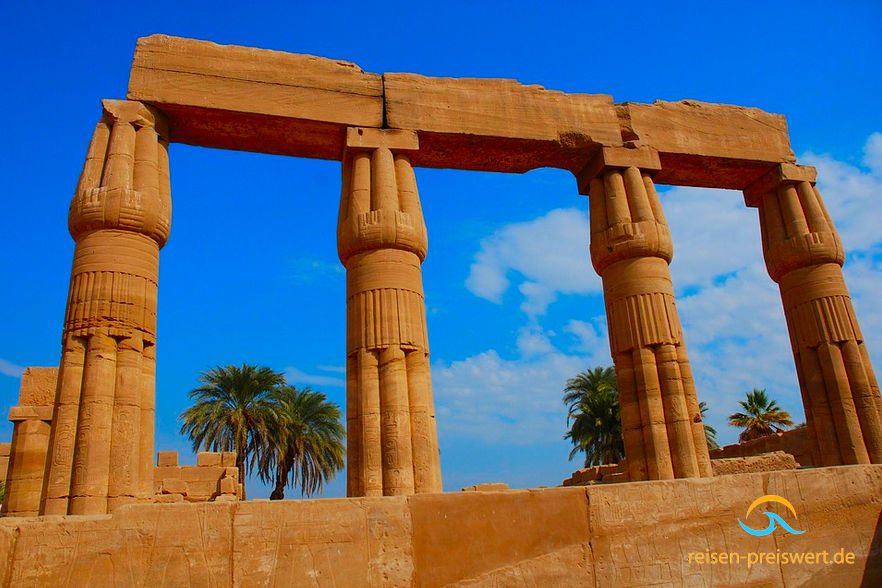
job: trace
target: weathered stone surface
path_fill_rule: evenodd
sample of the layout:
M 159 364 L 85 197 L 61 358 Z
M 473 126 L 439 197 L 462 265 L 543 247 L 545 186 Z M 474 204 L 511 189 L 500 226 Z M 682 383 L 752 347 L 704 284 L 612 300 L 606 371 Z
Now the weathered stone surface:
M 800 465 L 791 454 L 781 451 L 752 456 L 715 459 L 711 460 L 714 476 L 760 472 L 797 469 Z
M 423 147 L 413 158 L 413 165 L 519 173 L 541 167 L 554 167 L 579 172 L 599 146 L 645 145 L 658 150 L 663 166 L 657 180 L 662 183 L 742 189 L 778 163 L 794 161 L 783 117 L 751 108 L 693 101 L 613 104 L 611 96 L 565 93 L 504 79 L 436 78 L 407 73 L 369 74 L 350 63 L 310 56 L 158 35 L 139 39 L 131 74 L 128 97 L 158 106 L 171 120 L 171 141 L 214 147 L 330 159 L 342 158 L 346 126 L 381 127 L 418 131 Z
M 577 176 L 580 192 L 589 195 L 591 239 L 590 249 L 593 266 L 602 279 L 611 354 L 614 361 L 621 409 L 622 435 L 630 481 L 712 476 L 712 472 L 697 396 L 676 305 L 669 264 L 674 254 L 670 232 L 652 176 L 659 167 L 657 151 L 647 147 L 603 147 Z
M 5 458 L 0 457 L 0 469 L 6 485 L 2 511 L 4 516 L 36 516 L 39 512 L 52 419 L 56 384 L 57 368 L 38 368 L 28 367 L 22 374 L 19 397 L 20 405 L 10 407 L 9 419 L 13 424 L 12 442 L 8 444 Z
M 504 79 L 470 79 L 436 78 L 404 73 L 388 73 L 383 75 L 387 125 L 392 128 L 419 130 L 423 148 L 414 158 L 414 165 L 425 167 L 448 167 L 489 171 L 522 172 L 540 167 L 554 167 L 578 171 L 586 162 L 593 145 L 621 145 L 621 134 L 612 98 L 607 95 L 569 94 Z
M 213 452 L 199 452 L 197 455 L 197 467 L 220 467 L 222 464 L 222 457 L 221 453 Z
M 425 304 L 422 285 L 421 264 L 427 255 L 428 239 L 414 173 L 409 157 L 420 147 L 416 132 L 350 127 L 343 166 L 343 185 L 337 228 L 338 255 L 346 268 L 347 286 L 347 409 L 347 496 L 405 495 L 442 491 L 441 470 L 431 386 Z
M 179 494 L 185 497 L 188 493 L 188 484 L 183 480 L 176 478 L 167 477 L 162 480 L 161 485 L 161 494 Z
M 856 554 L 855 565 L 820 564 L 781 565 L 782 577 L 786 586 L 814 585 L 835 586 L 882 586 L 882 485 L 882 467 L 847 466 L 812 470 L 810 476 L 795 476 L 789 472 L 775 472 L 764 475 L 766 493 L 786 497 L 792 504 L 797 514 L 796 522 L 783 507 L 770 508 L 791 523 L 796 530 L 805 530 L 804 534 L 775 533 L 776 547 L 782 551 L 795 552 L 827 552 L 830 559 L 842 549 Z M 762 518 L 762 526 L 768 522 Z
M 174 467 L 178 466 L 178 451 L 159 451 L 157 454 L 157 467 Z
M 54 405 L 58 367 L 27 367 L 22 375 L 19 396 L 19 405 L 26 406 L 50 406 Z
M 592 546 L 598 586 L 634 587 L 652 585 L 738 586 L 745 585 L 782 586 L 778 567 L 748 568 L 744 565 L 702 565 L 689 562 L 688 553 L 710 551 L 775 551 L 775 541 L 772 537 L 756 538 L 745 533 L 737 524 L 737 517 L 743 515 L 751 501 L 765 494 L 762 474 L 749 474 L 739 477 L 736 484 L 729 478 L 717 479 L 713 478 L 610 485 L 594 485 L 586 488 L 590 505 Z
M 662 169 L 655 178 L 657 182 L 663 184 L 743 189 L 777 163 L 796 161 L 790 146 L 786 122 L 782 115 L 768 113 L 755 108 L 700 102 L 692 99 L 678 102 L 657 101 L 652 104 L 627 103 L 616 105 L 621 119 L 623 139 L 654 147 L 660 154 Z
M 712 460 L 725 458 L 744 457 L 782 451 L 793 456 L 796 462 L 802 466 L 810 466 L 814 465 L 811 453 L 811 445 L 808 435 L 808 427 L 800 427 L 794 429 L 762 437 L 742 443 L 737 443 L 724 446 L 710 452 Z
M 494 491 L 503 491 L 508 490 L 508 484 L 504 483 L 481 483 L 478 484 L 462 488 L 462 491 L 466 492 L 471 491 L 483 492 Z
M 426 586 L 439 586 L 485 573 L 570 546 L 585 543 L 589 537 L 588 505 L 583 488 L 566 489 L 557 488 L 536 491 L 474 492 L 416 495 L 409 500 L 414 532 L 415 585 Z
M 0 443 L 0 482 L 5 482 L 7 478 L 8 465 L 11 447 L 11 443 Z
M 338 499 L 303 501 L 251 501 L 238 504 L 233 524 L 235 543 L 233 550 L 233 581 L 235 585 L 262 586 L 288 585 L 371 586 L 410 587 L 413 570 L 413 554 L 411 544 L 411 523 L 405 498 L 390 498 L 376 499 Z
M 113 516 L 51 517 L 21 520 L 14 546 L 9 586 L 101 586 L 159 587 L 190 586 L 217 587 L 231 586 L 230 552 L 233 539 L 231 522 L 234 505 L 230 504 L 152 504 L 127 506 L 119 509 Z
M 382 127 L 383 122 L 382 80 L 379 75 L 366 73 L 353 64 L 332 59 L 159 35 L 139 39 L 130 76 L 128 98 L 157 105 L 170 119 L 171 141 L 209 147 L 328 159 L 340 159 L 346 126 Z
M 858 323 L 842 270 L 845 254 L 841 240 L 814 182 L 814 170 L 791 165 L 781 165 L 744 192 L 747 202 L 757 202 L 764 257 L 769 275 L 779 286 L 805 412 L 810 451 L 814 465 L 882 463 L 882 399 L 868 350 Z
M 437 494 L 377 498 L 232 502 L 220 504 L 143 504 L 124 506 L 112 515 L 0 519 L 0 586 L 311 586 L 393 587 L 480 586 L 781 586 L 785 585 L 876 586 L 882 581 L 882 466 L 871 465 L 571 488 Z M 803 552 L 855 552 L 854 565 L 698 563 L 689 554 L 711 552 L 774 554 L 778 550 Z M 760 507 L 745 519 L 749 504 L 768 493 L 791 500 L 797 516 L 771 507 L 804 535 L 791 535 L 781 530 L 760 539 L 743 532 L 737 520 L 760 529 L 767 523 Z

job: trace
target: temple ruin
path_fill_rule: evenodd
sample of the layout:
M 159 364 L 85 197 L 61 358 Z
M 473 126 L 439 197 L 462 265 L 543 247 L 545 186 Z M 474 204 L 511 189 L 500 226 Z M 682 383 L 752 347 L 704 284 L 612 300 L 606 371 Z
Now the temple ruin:
M 610 96 L 562 93 L 509 80 L 432 78 L 413 74 L 371 74 L 350 63 L 317 57 L 156 35 L 138 40 L 126 100 L 105 100 L 70 207 L 69 230 L 75 244 L 59 368 L 26 375 L 43 393 L 25 393 L 10 416 L 15 425 L 0 535 L 0 585 L 301 585 L 401 586 L 482 585 L 530 581 L 538 585 L 642 585 L 650 582 L 788 585 L 822 577 L 853 583 L 882 581 L 882 447 L 882 397 L 841 271 L 845 252 L 815 183 L 815 170 L 795 162 L 784 117 L 745 107 L 689 101 L 615 104 Z M 342 185 L 337 231 L 338 254 L 346 270 L 347 499 L 279 502 L 244 501 L 228 454 L 207 454 L 191 472 L 177 466 L 177 456 L 154 456 L 156 316 L 160 251 L 171 233 L 170 143 L 341 161 Z M 628 481 L 646 483 L 552 489 L 442 493 L 421 269 L 429 243 L 414 172 L 416 166 L 519 173 L 546 166 L 571 171 L 590 211 L 590 261 L 602 280 L 611 351 L 618 379 Z M 743 190 L 746 206 L 757 208 L 768 275 L 779 284 L 806 416 L 806 450 L 815 469 L 714 476 L 669 270 L 674 247 L 655 185 L 660 184 Z M 857 553 L 857 565 L 814 568 L 690 565 L 689 551 L 811 549 Z M 754 538 L 732 525 L 755 498 L 770 494 L 787 495 L 811 534 Z

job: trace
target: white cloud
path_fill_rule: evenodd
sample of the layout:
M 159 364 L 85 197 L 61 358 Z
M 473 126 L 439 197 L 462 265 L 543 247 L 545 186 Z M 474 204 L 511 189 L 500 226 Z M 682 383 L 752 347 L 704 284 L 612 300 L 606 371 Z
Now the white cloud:
M 864 148 L 864 156 L 862 161 L 863 165 L 870 169 L 878 175 L 882 175 L 882 133 L 876 132 L 869 137 Z
M 554 350 L 540 354 L 511 360 L 502 359 L 495 350 L 490 350 L 460 361 L 435 363 L 432 368 L 432 376 L 438 420 L 439 434 L 443 437 L 469 438 L 496 444 L 525 445 L 561 439 L 566 430 L 565 410 L 561 400 L 565 381 L 590 366 L 609 363 L 609 359 L 600 359 L 590 356 L 570 355 Z
M 589 226 L 585 211 L 574 209 L 556 209 L 535 220 L 507 225 L 481 241 L 480 249 L 475 255 L 465 287 L 478 296 L 499 304 L 510 285 L 509 273 L 518 273 L 525 280 L 518 289 L 525 296 L 521 309 L 531 316 L 542 315 L 558 293 L 591 293 L 600 291 L 600 281 L 592 269 L 588 252 Z
M 338 373 L 345 373 L 345 366 L 325 366 L 319 365 L 321 366 L 316 366 L 316 369 L 323 371 L 333 372 Z
M 342 387 L 346 384 L 343 379 L 331 376 L 317 375 L 309 374 L 295 367 L 287 367 L 284 371 L 286 379 L 289 383 L 296 385 L 300 385 L 333 386 Z
M 19 378 L 23 375 L 24 368 L 8 361 L 4 359 L 0 358 L 0 374 L 15 378 Z

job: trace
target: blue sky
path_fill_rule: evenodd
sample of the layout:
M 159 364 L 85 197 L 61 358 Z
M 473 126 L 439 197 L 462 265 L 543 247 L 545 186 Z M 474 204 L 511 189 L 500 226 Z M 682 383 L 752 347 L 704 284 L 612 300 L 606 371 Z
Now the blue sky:
M 882 40 L 877 31 L 882 12 L 879 3 L 744 3 L 717 8 L 711 3 L 563 3 L 538 9 L 529 4 L 444 3 L 444 7 L 401 3 L 339 3 L 323 8 L 286 3 L 152 3 L 138 7 L 93 1 L 86 6 L 45 3 L 6 3 L 0 52 L 5 80 L 0 106 L 6 115 L 0 161 L 5 186 L 0 232 L 0 413 L 16 403 L 21 367 L 57 365 L 73 243 L 66 230 L 67 209 L 103 98 L 124 98 L 136 38 L 159 33 L 350 60 L 370 72 L 412 72 L 435 76 L 512 78 L 562 91 L 611 94 L 617 102 L 692 99 L 752 106 L 787 115 L 793 148 L 801 162 L 819 166 L 819 185 L 849 252 L 846 275 L 876 369 L 882 367 L 882 208 L 882 109 Z M 562 389 L 566 379 L 586 368 L 609 363 L 600 285 L 587 256 L 587 205 L 567 171 L 543 169 L 519 175 L 417 169 L 417 177 L 429 231 L 430 251 L 423 268 L 445 490 L 480 482 L 504 481 L 514 486 L 557 485 L 578 463 L 568 462 Z M 343 405 L 344 275 L 336 256 L 335 230 L 340 163 L 171 146 L 173 227 L 161 257 L 157 397 L 157 449 L 179 449 L 183 462 L 194 462 L 175 422 L 200 371 L 219 364 L 250 362 L 286 371 L 292 384 L 313 386 Z M 724 443 L 738 435 L 723 422 L 747 389 L 764 386 L 801 422 L 803 416 L 778 295 L 762 264 L 756 215 L 735 192 L 673 188 L 662 194 L 676 247 L 672 273 L 699 392 Z M 345 493 L 342 474 L 325 495 Z M 0 440 L 11 438 L 11 424 L 0 422 Z M 251 497 L 268 494 L 254 486 Z

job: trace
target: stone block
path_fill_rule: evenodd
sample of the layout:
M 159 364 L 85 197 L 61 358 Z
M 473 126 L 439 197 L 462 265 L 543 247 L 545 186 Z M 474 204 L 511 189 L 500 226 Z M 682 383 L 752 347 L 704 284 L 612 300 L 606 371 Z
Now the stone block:
M 712 459 L 711 463 L 715 476 L 746 473 L 797 469 L 799 465 L 791 454 L 781 451 L 769 453 L 752 456 L 718 459 Z
M 412 585 L 414 560 L 411 539 L 411 523 L 407 513 L 406 499 L 402 497 L 385 497 L 376 499 L 336 499 L 284 501 L 247 501 L 236 504 L 232 530 L 236 540 L 233 584 L 245 586 L 378 586 L 403 587 Z
M 503 491 L 508 490 L 508 484 L 504 483 L 482 483 L 462 488 L 462 491 L 466 492 L 471 491 L 483 492 L 496 491 Z
M 239 471 L 237 467 L 225 467 L 224 470 L 224 475 L 227 477 L 232 477 L 238 480 L 239 475 Z
M 200 452 L 197 456 L 197 465 L 200 467 L 217 467 L 221 466 L 222 457 L 221 453 L 213 452 Z
M 225 477 L 219 481 L 219 492 L 222 494 L 231 494 L 236 495 L 238 488 L 238 483 L 237 479 L 230 477 Z
M 225 467 L 236 467 L 236 452 L 222 452 L 221 455 L 222 462 L 221 465 Z
M 184 496 L 187 496 L 189 488 L 186 482 L 182 480 L 173 478 L 165 478 L 162 483 L 162 494 L 180 494 Z
M 171 141 L 209 147 L 328 159 L 340 159 L 346 128 L 350 126 L 383 127 L 383 84 L 381 76 L 364 72 L 354 64 L 326 58 L 159 35 L 138 39 L 129 82 L 128 99 L 159 105 L 170 121 Z
M 157 467 L 167 467 L 178 466 L 178 455 L 177 451 L 159 451 L 157 455 Z
M 185 499 L 183 494 L 173 493 L 175 494 L 159 494 L 155 495 L 153 501 L 157 503 L 177 503 L 184 502 Z
M 540 167 L 553 167 L 577 171 L 583 167 L 592 149 L 598 144 L 618 146 L 622 144 L 620 129 L 612 99 L 609 95 L 568 94 L 506 79 L 437 78 L 407 73 L 385 73 L 384 80 L 387 125 L 391 128 L 419 131 L 420 151 L 411 156 L 414 166 L 451 168 L 520 173 Z
M 652 104 L 626 103 L 617 105 L 623 137 L 636 143 L 649 146 L 658 150 L 662 168 L 654 178 L 657 183 L 664 184 L 735 189 L 743 189 L 758 179 L 775 164 L 795 161 L 784 116 L 765 112 L 759 109 L 689 100 L 676 102 L 657 101 Z
M 51 407 L 54 405 L 58 367 L 27 367 L 22 374 L 19 396 L 19 404 L 27 406 L 47 406 Z
M 476 576 L 587 542 L 590 536 L 587 498 L 584 488 L 554 488 L 542 490 L 515 490 L 504 492 L 472 492 L 433 494 L 419 494 L 409 497 L 408 503 L 415 532 L 413 542 L 415 568 L 414 585 L 439 586 Z M 535 585 L 548 585 L 538 581 Z

